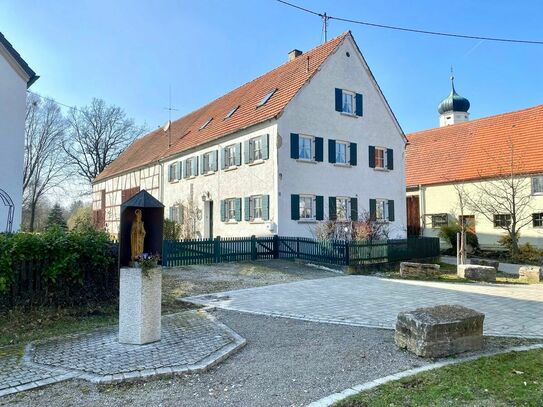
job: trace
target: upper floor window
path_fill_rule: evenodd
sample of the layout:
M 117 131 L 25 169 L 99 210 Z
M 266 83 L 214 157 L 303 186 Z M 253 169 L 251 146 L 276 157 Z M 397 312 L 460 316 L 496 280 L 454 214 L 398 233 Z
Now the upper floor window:
M 315 197 L 311 195 L 300 195 L 299 200 L 299 219 L 315 219 L 314 208 L 314 203 Z
M 511 215 L 509 214 L 495 214 L 493 218 L 494 227 L 508 227 L 511 223 Z
M 363 99 L 362 95 L 354 92 L 342 89 L 336 88 L 335 91 L 335 110 L 342 113 L 353 116 L 363 116 Z
M 204 154 L 203 153 L 202 160 L 202 168 L 203 174 L 205 174 L 211 172 L 216 171 L 217 167 L 216 159 L 217 157 L 217 153 L 216 151 L 212 151 Z
M 369 164 L 370 168 L 381 169 L 394 170 L 394 161 L 393 150 L 388 148 L 383 147 L 369 146 Z
M 376 147 L 375 150 L 375 168 L 384 169 L 387 167 L 386 158 L 386 149 L 378 147 Z
M 350 114 L 354 114 L 355 96 L 355 94 L 351 92 L 343 90 L 342 103 L 342 112 Z
M 185 160 L 184 176 L 185 178 L 189 178 L 197 175 L 197 157 L 192 157 L 192 158 Z
M 231 145 L 226 147 L 225 146 L 224 152 L 225 164 L 226 168 L 228 168 L 236 165 L 236 147 L 235 145 Z
M 173 182 L 178 180 L 181 179 L 181 175 L 182 163 L 181 161 L 170 164 L 168 167 L 168 180 L 169 182 Z
M 262 139 L 261 137 L 257 137 L 250 140 L 250 156 L 252 157 L 253 161 L 257 160 L 261 160 L 263 158 L 262 149 Z
M 347 164 L 348 162 L 348 144 L 349 143 L 337 141 L 339 142 L 336 142 L 336 163 Z
M 313 142 L 313 138 L 309 136 L 304 136 L 300 135 L 299 138 L 299 159 L 308 160 L 312 160 L 313 158 L 312 147 Z
M 535 213 L 532 215 L 533 223 L 533 227 L 543 227 L 543 213 Z
M 543 176 L 537 176 L 532 178 L 532 194 L 543 194 Z

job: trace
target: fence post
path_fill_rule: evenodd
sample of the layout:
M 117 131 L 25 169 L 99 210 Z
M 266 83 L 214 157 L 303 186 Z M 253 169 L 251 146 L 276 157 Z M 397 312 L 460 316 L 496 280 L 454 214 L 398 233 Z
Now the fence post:
M 350 241 L 346 241 L 348 240 L 344 241 L 345 247 L 345 265 L 348 266 L 350 265 Z
M 254 235 L 252 235 L 250 239 L 251 245 L 251 260 L 257 260 L 257 256 L 256 241 L 256 236 Z
M 274 259 L 278 259 L 279 257 L 279 238 L 277 234 L 273 235 L 273 257 Z
M 300 250 L 300 239 L 298 236 L 296 239 L 297 246 L 296 253 L 296 258 L 299 258 Z
M 214 240 L 213 252 L 214 256 L 214 262 L 219 263 L 220 263 L 221 259 L 221 253 L 220 236 L 217 236 Z

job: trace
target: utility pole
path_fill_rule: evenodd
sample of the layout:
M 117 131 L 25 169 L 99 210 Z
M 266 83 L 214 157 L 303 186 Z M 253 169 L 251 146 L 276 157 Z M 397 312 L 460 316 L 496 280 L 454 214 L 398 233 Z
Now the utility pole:
M 324 42 L 327 42 L 328 32 L 328 21 L 329 17 L 328 17 L 326 12 L 324 12 L 321 16 L 323 24 L 322 30 L 322 34 L 324 39 Z
M 168 121 L 164 128 L 164 131 L 168 131 L 168 148 L 170 148 L 172 144 L 171 133 L 171 113 L 172 111 L 176 111 L 179 109 L 172 108 L 171 85 L 170 84 L 169 89 L 169 106 L 164 109 L 168 110 Z

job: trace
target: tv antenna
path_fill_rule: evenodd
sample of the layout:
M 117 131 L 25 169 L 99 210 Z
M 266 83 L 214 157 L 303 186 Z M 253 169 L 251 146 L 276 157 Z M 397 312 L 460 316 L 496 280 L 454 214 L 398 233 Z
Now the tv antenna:
M 168 148 L 171 148 L 172 143 L 171 134 L 171 112 L 174 111 L 178 111 L 178 109 L 172 107 L 172 99 L 171 84 L 169 87 L 169 106 L 163 109 L 168 110 L 168 122 L 164 125 L 163 130 L 168 132 Z
M 328 23 L 329 17 L 325 11 L 321 16 L 323 25 L 322 28 L 322 36 L 324 39 L 323 43 L 324 42 L 327 42 L 328 32 Z

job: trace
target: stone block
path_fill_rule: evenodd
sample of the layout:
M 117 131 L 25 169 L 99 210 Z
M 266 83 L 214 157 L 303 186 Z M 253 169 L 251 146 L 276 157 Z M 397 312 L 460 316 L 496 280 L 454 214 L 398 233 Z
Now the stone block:
M 440 272 L 440 266 L 437 264 L 428 264 L 408 262 L 400 262 L 400 276 L 405 277 L 431 277 L 438 276 Z
M 431 358 L 448 356 L 464 352 L 482 349 L 483 341 L 483 330 L 484 314 L 459 305 L 439 305 L 434 307 L 420 308 L 413 311 L 403 312 L 398 315 L 395 331 L 395 343 L 399 347 L 414 353 L 418 356 Z
M 523 266 L 519 268 L 519 281 L 526 282 L 530 284 L 535 284 L 540 282 L 541 278 L 541 268 L 537 266 Z
M 140 345 L 149 343 L 159 341 L 161 337 L 161 270 L 157 268 L 148 271 L 147 275 L 139 268 L 121 268 L 120 273 L 119 323 L 119 343 L 134 344 Z
M 489 282 L 496 282 L 496 268 L 489 266 L 476 265 L 468 264 L 462 265 L 457 265 L 457 274 L 459 278 L 463 278 L 471 280 Z
M 469 260 L 471 265 L 477 265 L 494 267 L 497 272 L 499 269 L 499 261 L 495 260 L 484 259 L 476 258 L 472 258 Z

